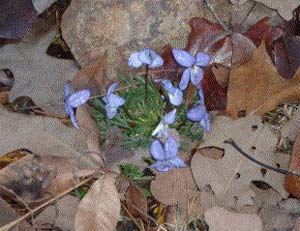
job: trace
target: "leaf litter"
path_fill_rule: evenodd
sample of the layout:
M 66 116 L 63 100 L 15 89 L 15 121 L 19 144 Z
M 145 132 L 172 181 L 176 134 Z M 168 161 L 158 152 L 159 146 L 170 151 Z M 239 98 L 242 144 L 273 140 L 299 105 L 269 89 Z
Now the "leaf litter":
M 180 39 L 186 43 L 186 50 L 193 55 L 204 50 L 211 56 L 211 62 L 204 70 L 203 80 L 196 91 L 189 85 L 184 103 L 187 108 L 198 106 L 195 102 L 196 92 L 202 90 L 198 104 L 204 103 L 208 111 L 218 110 L 210 114 L 211 131 L 204 134 L 199 147 L 186 149 L 180 152 L 188 166 L 184 168 L 176 168 L 166 172 L 151 172 L 147 167 L 154 163 L 147 150 L 137 149 L 133 152 L 124 147 L 123 135 L 125 127 L 112 127 L 102 136 L 90 107 L 92 102 L 74 109 L 79 129 L 72 128 L 62 124 L 57 118 L 49 118 L 63 115 L 63 85 L 70 80 L 75 92 L 86 89 L 92 91 L 92 97 L 97 98 L 104 93 L 102 87 L 117 76 L 107 76 L 106 68 L 111 65 L 103 54 L 84 50 L 92 41 L 82 40 L 84 45 L 76 47 L 76 57 L 81 62 L 99 56 L 80 70 L 74 61 L 58 59 L 48 56 L 46 50 L 56 33 L 54 29 L 44 33 L 37 33 L 32 40 L 24 39 L 0 47 L 0 68 L 10 70 L 15 78 L 9 96 L 10 103 L 21 96 L 28 96 L 47 116 L 14 113 L 1 106 L 0 111 L 1 134 L 0 156 L 17 149 L 29 149 L 32 153 L 0 170 L 1 194 L 6 200 L 11 199 L 27 209 L 26 216 L 30 216 L 30 206 L 43 205 L 53 198 L 57 198 L 78 185 L 82 177 L 93 175 L 95 182 L 90 184 L 88 189 L 78 188 L 81 201 L 74 203 L 72 211 L 68 210 L 68 203 L 73 199 L 65 196 L 65 203 L 58 210 L 61 217 L 70 221 L 65 227 L 63 221 L 56 222 L 50 212 L 33 225 L 38 229 L 101 230 L 115 230 L 117 223 L 142 230 L 175 229 L 205 231 L 209 225 L 209 230 L 256 230 L 291 229 L 299 216 L 299 203 L 288 197 L 289 193 L 297 198 L 299 189 L 298 176 L 284 176 L 251 162 L 229 144 L 223 144 L 225 140 L 232 139 L 247 153 L 259 161 L 275 168 L 288 169 L 297 173 L 297 138 L 293 147 L 291 158 L 285 154 L 276 152 L 281 136 L 295 139 L 298 129 L 297 114 L 287 108 L 283 128 L 275 134 L 267 123 L 262 123 L 262 117 L 280 104 L 299 100 L 298 45 L 298 3 L 284 4 L 278 1 L 257 1 L 278 12 L 287 22 L 267 18 L 262 12 L 277 13 L 251 1 L 231 1 L 241 12 L 232 11 L 233 25 L 212 23 L 205 17 L 192 18 L 189 22 L 191 29 L 189 37 Z M 145 75 L 141 72 L 130 72 L 148 77 L 169 79 L 176 88 L 184 69 L 174 59 L 171 46 L 165 46 L 163 52 L 164 66 L 150 71 Z M 203 6 L 209 9 L 220 23 L 214 8 L 218 4 L 205 0 Z M 160 116 L 171 111 L 172 107 L 164 97 L 163 89 L 159 89 L 160 98 L 167 101 L 165 110 Z M 105 111 L 121 111 L 111 99 Z M 39 13 L 46 10 L 54 1 L 46 1 L 38 8 Z M 145 64 L 152 63 L 140 54 L 139 59 Z M 180 142 L 190 142 L 179 132 Z M 2 223 L 17 224 L 13 218 Z M 138 126 L 146 125 L 145 120 L 139 121 Z M 123 115 L 130 115 L 131 111 L 122 111 Z M 77 7 L 71 6 L 68 14 Z M 168 155 L 169 146 L 163 152 Z M 128 122 L 127 127 L 136 126 Z M 22 222 L 25 228 L 30 225 Z M 119 181 L 115 185 L 115 176 Z M 183 118 L 179 124 L 186 122 Z M 164 43 L 169 44 L 168 38 Z

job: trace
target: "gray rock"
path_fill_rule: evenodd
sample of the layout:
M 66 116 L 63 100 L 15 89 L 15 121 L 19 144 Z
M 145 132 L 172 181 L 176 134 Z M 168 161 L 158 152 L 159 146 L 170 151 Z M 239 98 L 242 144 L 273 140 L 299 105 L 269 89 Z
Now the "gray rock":
M 193 17 L 204 17 L 209 20 L 214 21 L 211 13 L 202 1 L 186 0 L 105 0 L 101 1 L 93 0 L 73 0 L 70 6 L 63 15 L 61 26 L 62 30 L 62 34 L 77 61 L 81 66 L 89 63 L 97 58 L 102 58 L 107 50 L 108 54 L 108 65 L 105 78 L 108 82 L 117 79 L 118 73 L 123 73 L 129 70 L 127 66 L 128 58 L 133 51 L 142 49 L 147 47 L 159 51 L 164 45 L 168 44 L 178 48 L 184 48 L 186 45 L 190 28 L 188 22 Z M 227 0 L 215 0 L 211 2 L 216 6 L 216 10 L 225 21 L 229 19 L 229 12 L 232 6 Z

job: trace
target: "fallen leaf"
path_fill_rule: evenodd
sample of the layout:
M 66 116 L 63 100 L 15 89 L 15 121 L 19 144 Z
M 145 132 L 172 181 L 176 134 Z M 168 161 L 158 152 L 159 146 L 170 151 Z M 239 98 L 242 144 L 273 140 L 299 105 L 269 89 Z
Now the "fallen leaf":
M 88 137 L 78 129 L 65 126 L 58 120 L 54 118 L 27 115 L 9 112 L 4 107 L 0 105 L 0 119 L 1 135 L 0 156 L 17 149 L 27 149 L 39 155 L 47 155 L 52 154 L 56 156 L 67 157 L 71 157 L 75 160 L 78 167 L 81 168 L 89 168 L 103 165 L 99 156 L 90 152 L 87 143 Z
M 230 212 L 226 210 L 223 208 L 218 207 L 214 207 L 205 211 L 204 216 L 205 220 L 209 227 L 209 231 L 229 231 L 227 230 L 234 231 L 262 231 L 262 222 L 259 217 L 255 214 L 250 214 L 236 213 Z
M 256 116 L 250 116 L 236 120 L 223 116 L 217 116 L 212 124 L 211 132 L 204 135 L 204 142 L 199 146 L 199 150 L 206 147 L 214 147 L 224 151 L 224 156 L 220 159 L 213 159 L 205 157 L 198 153 L 193 156 L 191 163 L 192 174 L 197 184 L 200 189 L 209 186 L 218 199 L 217 205 L 227 208 L 240 208 L 246 205 L 254 205 L 255 194 L 253 190 L 250 186 L 252 181 L 262 181 L 268 184 L 281 194 L 285 199 L 288 195 L 283 186 L 284 176 L 269 170 L 262 170 L 263 168 L 243 156 L 231 146 L 223 143 L 227 139 L 232 138 L 243 150 L 254 158 L 268 165 L 276 167 L 277 159 L 273 152 L 277 143 L 277 137 L 270 129 L 262 123 L 260 117 Z M 287 157 L 284 162 L 289 162 Z M 281 162 L 280 166 L 285 166 Z
M 293 16 L 293 11 L 299 4 L 300 6 L 300 1 L 298 0 L 285 0 L 284 2 L 280 0 L 253 0 L 255 1 L 263 4 L 268 7 L 272 9 L 277 10 L 281 17 L 282 17 L 286 20 L 290 20 Z
M 8 39 L 19 39 L 23 37 L 27 33 L 31 30 L 32 23 L 37 19 L 37 13 L 33 5 L 31 0 L 2 0 L 0 7 L 0 22 L 1 26 L 0 31 L 0 37 Z
M 92 185 L 90 189 L 81 201 L 79 205 L 76 213 L 74 226 L 76 231 L 86 231 L 97 230 L 114 231 L 118 221 L 120 215 L 120 211 L 121 207 L 117 189 L 116 190 L 115 181 L 113 177 L 107 174 L 102 176 Z
M 185 204 L 188 198 L 191 198 L 197 191 L 197 187 L 194 181 L 190 168 L 179 168 L 166 172 L 157 172 L 155 180 L 151 181 L 150 189 L 153 196 L 159 201 L 167 205 Z
M 106 90 L 103 86 L 103 82 L 106 77 L 105 70 L 107 63 L 107 52 L 103 57 L 99 58 L 95 61 L 90 64 L 83 66 L 79 71 L 71 83 L 75 90 L 77 91 L 85 89 L 90 89 L 91 93 L 91 96 L 98 96 L 105 93 L 107 91 Z
M 298 199 L 294 198 L 288 198 L 288 199 L 281 201 L 278 202 L 278 205 L 281 210 L 284 210 L 292 214 L 299 214 L 300 212 L 300 201 Z
M 8 203 L 0 197 L 0 225 L 1 227 L 14 220 L 20 217 L 20 215 L 18 215 L 16 211 L 14 211 Z
M 251 61 L 237 68 L 232 67 L 228 88 L 228 95 L 227 93 L 228 101 L 226 111 L 234 118 L 238 117 L 239 112 L 243 111 L 247 114 L 254 112 L 259 115 L 261 115 L 275 108 L 279 103 L 294 100 L 300 99 L 300 75 L 297 74 L 290 80 L 283 79 L 278 73 L 266 51 L 265 45 L 263 42 L 258 49 L 254 53 Z
M 261 219 L 263 226 L 263 230 L 290 230 L 293 226 L 297 219 L 297 217 L 284 210 L 277 207 L 268 207 L 266 208 L 261 208 L 261 209 L 258 214 Z
M 64 115 L 64 84 L 68 81 L 72 80 L 78 71 L 74 61 L 58 59 L 47 55 L 46 51 L 57 30 L 53 29 L 42 35 L 41 38 L 36 38 L 35 42 L 22 42 L 15 44 L 9 44 L 0 48 L 0 69 L 8 69 L 14 74 L 14 84 L 11 90 L 9 98 L 10 102 L 21 96 L 27 96 L 31 98 L 36 105 L 40 107 L 48 113 L 53 114 Z
M 131 183 L 127 191 L 127 195 L 126 202 L 127 207 L 132 216 L 136 218 L 140 218 L 146 221 L 148 220 L 147 213 L 148 206 L 147 205 L 147 199 L 141 190 L 135 185 L 131 181 Z
M 298 134 L 297 134 L 295 142 L 292 149 L 292 153 L 290 159 L 289 167 L 289 171 L 291 171 L 299 173 L 300 171 L 300 130 L 298 130 Z M 285 176 L 285 186 L 286 190 L 294 196 L 298 198 L 300 198 L 300 177 L 293 176 L 289 174 Z
M 58 0 L 32 0 L 32 5 L 33 3 L 34 7 L 38 13 L 39 14 L 40 14 L 50 7 L 53 3 L 57 1 Z
M 79 198 L 70 195 L 66 195 L 66 196 L 57 201 L 56 201 L 55 205 L 51 205 L 49 206 L 43 211 L 35 217 L 35 224 L 39 223 L 43 224 L 48 223 L 48 224 L 52 224 L 64 230 L 74 231 L 74 225 L 75 215 L 77 208 L 78 205 L 80 201 Z

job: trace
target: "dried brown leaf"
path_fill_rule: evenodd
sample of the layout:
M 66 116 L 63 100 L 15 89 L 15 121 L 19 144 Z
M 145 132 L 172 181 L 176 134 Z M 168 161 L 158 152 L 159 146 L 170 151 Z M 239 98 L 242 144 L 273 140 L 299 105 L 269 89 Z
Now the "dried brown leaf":
M 263 42 L 258 49 L 254 53 L 251 61 L 237 68 L 233 67 L 231 73 L 229 81 L 227 97 L 228 97 L 228 101 L 226 110 L 230 113 L 233 118 L 237 118 L 240 111 L 244 111 L 248 114 L 253 111 L 257 114 L 261 115 L 275 108 L 279 103 L 294 100 L 300 99 L 300 75 L 296 73 L 296 75 L 290 80 L 283 79 L 279 74 L 272 62 L 267 52 Z
M 147 199 L 141 190 L 133 183 L 131 183 L 128 189 L 127 193 L 126 204 L 128 209 L 132 216 L 133 216 L 136 218 L 140 218 L 144 220 L 145 221 L 147 221 L 148 217 L 147 219 Z
M 242 231 L 240 230 L 247 231 L 262 231 L 262 222 L 259 217 L 255 214 L 250 214 L 236 213 L 230 212 L 226 210 L 223 208 L 217 207 L 213 207 L 205 212 L 204 215 L 206 223 L 209 225 L 209 230 L 212 231 Z
M 81 201 L 78 207 L 75 218 L 75 231 L 86 231 L 97 230 L 114 231 L 120 215 L 120 211 L 121 207 L 118 192 L 115 185 L 115 181 L 113 177 L 107 174 L 105 174 L 98 179 L 91 187 L 89 191 Z
M 244 157 L 232 147 L 223 143 L 227 139 L 232 138 L 246 152 L 256 159 L 266 164 L 276 167 L 277 160 L 273 152 L 277 142 L 277 138 L 268 127 L 263 124 L 258 116 L 249 116 L 245 118 L 241 118 L 235 121 L 225 116 L 219 116 L 215 118 L 210 133 L 204 135 L 205 142 L 199 146 L 199 148 L 214 147 L 225 151 L 223 158 L 217 160 L 202 156 L 201 154 L 195 154 L 191 162 L 191 167 L 194 178 L 199 188 L 201 189 L 209 185 L 217 197 L 218 201 L 217 205 L 227 208 L 240 208 L 246 205 L 254 205 L 253 199 L 256 195 L 250 186 L 252 181 L 262 181 L 267 183 L 281 194 L 284 198 L 288 195 L 283 186 L 284 176 L 268 170 L 263 174 L 260 166 Z M 289 160 L 285 159 L 286 163 Z
M 54 28 L 44 34 L 40 35 L 40 37 L 31 42 L 22 42 L 15 44 L 9 44 L 0 48 L 0 69 L 8 69 L 14 74 L 14 84 L 11 90 L 9 98 L 10 102 L 11 102 L 21 96 L 27 96 L 31 98 L 36 105 L 40 107 L 48 113 L 61 115 L 65 114 L 64 109 L 64 83 L 73 79 L 77 73 L 78 69 L 74 61 L 58 59 L 50 56 L 46 54 L 46 50 L 54 37 L 56 32 L 56 28 Z

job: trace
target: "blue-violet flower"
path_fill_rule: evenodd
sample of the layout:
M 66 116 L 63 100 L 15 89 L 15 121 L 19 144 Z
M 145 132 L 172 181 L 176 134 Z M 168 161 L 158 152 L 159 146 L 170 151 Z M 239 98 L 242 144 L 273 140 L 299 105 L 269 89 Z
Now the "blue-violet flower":
M 163 85 L 164 89 L 168 92 L 169 100 L 172 105 L 177 106 L 181 105 L 183 101 L 183 93 L 180 89 L 176 88 L 172 85 L 171 81 L 162 79 L 158 79 L 153 82 L 160 83 L 160 81 Z
M 210 131 L 210 125 L 209 116 L 204 105 L 204 104 L 201 103 L 196 106 L 191 108 L 190 108 L 188 112 L 187 113 L 187 118 L 192 121 L 194 122 L 198 122 L 203 128 L 204 129 L 208 132 Z
M 181 80 L 179 84 L 179 89 L 184 90 L 187 88 L 189 81 L 191 81 L 193 85 L 198 86 L 200 83 L 203 77 L 203 72 L 202 67 L 204 67 L 208 65 L 210 61 L 210 58 L 208 54 L 204 52 L 198 52 L 194 58 L 191 54 L 184 50 L 178 49 L 173 49 L 172 53 L 176 61 L 182 66 L 186 68 L 183 73 Z
M 152 136 L 156 136 L 161 139 L 169 137 L 168 136 L 168 131 L 169 125 L 174 123 L 176 118 L 176 109 L 175 109 L 170 112 L 166 114 L 152 133 Z
M 131 67 L 138 68 L 142 66 L 143 65 L 145 65 L 151 68 L 154 68 L 162 66 L 164 62 L 163 63 L 163 59 L 153 50 L 148 48 L 143 50 L 132 53 L 129 59 L 128 64 Z
M 90 97 L 91 92 L 87 89 L 76 92 L 72 94 L 71 93 L 70 87 L 68 83 L 67 82 L 64 86 L 64 102 L 65 112 L 70 116 L 72 123 L 75 128 L 79 128 L 77 120 L 75 114 L 74 109 L 87 102 Z
M 113 83 L 108 89 L 106 96 L 103 97 L 103 100 L 106 104 L 105 108 L 108 119 L 111 119 L 116 115 L 118 107 L 119 107 L 125 104 L 125 100 L 124 98 L 117 95 L 113 94 L 113 91 L 118 87 L 119 83 L 117 82 L 115 83 Z
M 156 140 L 151 144 L 150 151 L 151 154 L 156 161 L 157 162 L 148 167 L 153 168 L 159 171 L 165 172 L 173 168 L 179 168 L 186 167 L 186 165 L 178 156 L 178 145 L 175 139 L 171 136 L 169 136 L 165 141 L 164 145 L 162 145 L 160 141 Z

